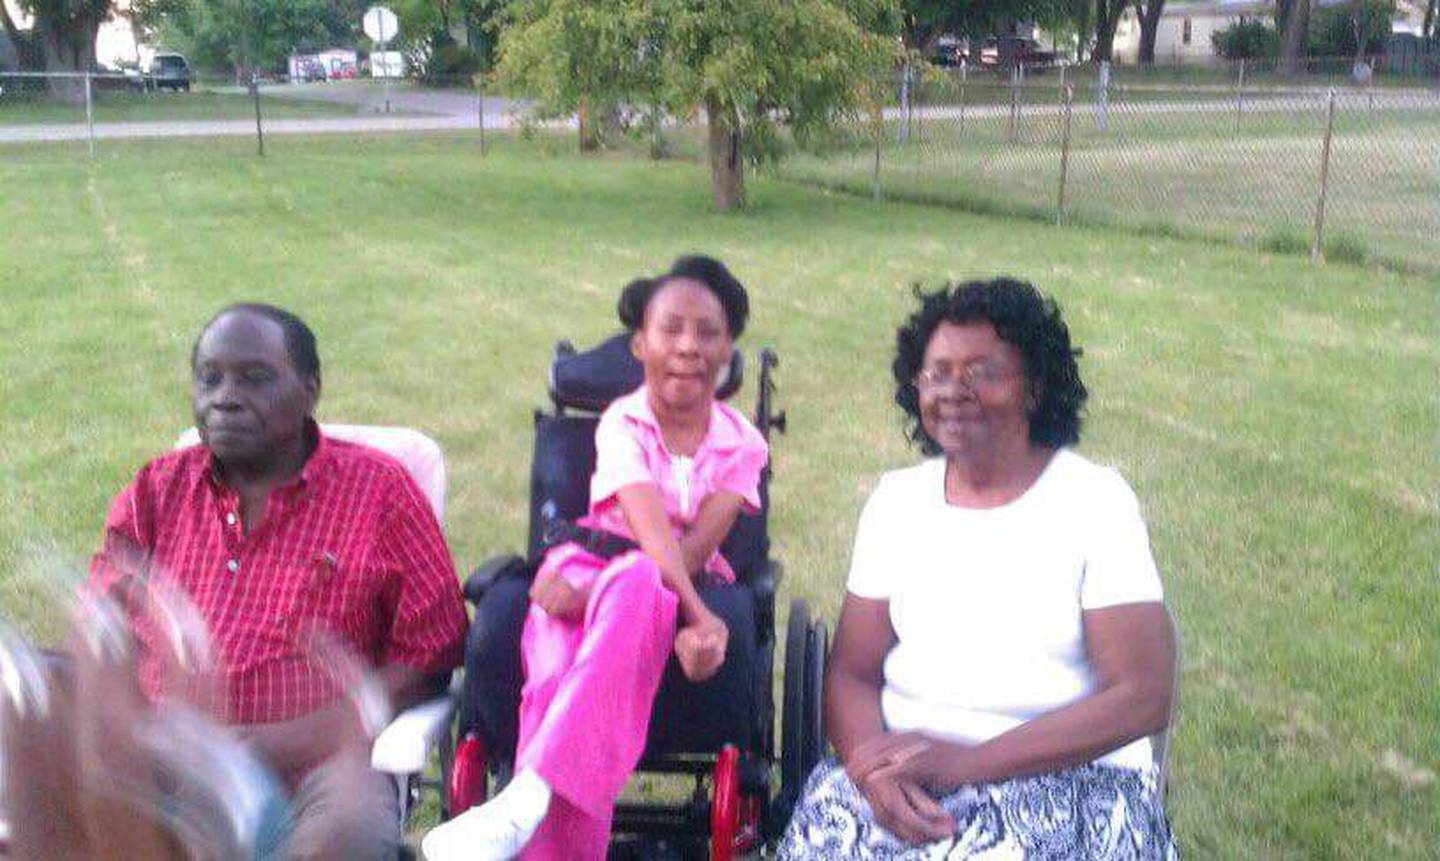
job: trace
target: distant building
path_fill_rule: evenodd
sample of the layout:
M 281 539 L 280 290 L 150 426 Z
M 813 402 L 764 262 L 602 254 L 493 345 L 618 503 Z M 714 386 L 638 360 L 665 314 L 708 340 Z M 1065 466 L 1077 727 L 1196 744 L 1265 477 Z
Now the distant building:
M 288 76 L 293 80 L 333 80 L 355 78 L 358 72 L 358 56 L 356 50 L 344 48 L 332 48 L 327 50 L 311 53 L 298 53 L 290 55 L 287 65 Z
M 1273 26 L 1276 6 L 1274 0 L 1181 0 L 1166 3 L 1156 32 L 1155 61 L 1164 64 L 1213 62 L 1217 59 L 1211 38 L 1213 34 L 1243 20 L 1258 18 Z M 1140 27 L 1133 7 L 1128 7 L 1117 26 L 1112 55 L 1116 63 L 1135 63 L 1139 57 Z M 1398 0 L 1392 26 L 1396 32 L 1418 32 L 1424 13 L 1423 1 Z M 1353 0 L 1317 0 L 1316 5 L 1326 6 L 1348 4 Z

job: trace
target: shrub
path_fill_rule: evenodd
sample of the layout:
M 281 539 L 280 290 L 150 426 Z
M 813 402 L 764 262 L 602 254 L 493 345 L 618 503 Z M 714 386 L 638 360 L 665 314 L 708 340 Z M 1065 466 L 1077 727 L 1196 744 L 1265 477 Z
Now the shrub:
M 1250 59 L 1278 56 L 1280 38 L 1277 31 L 1260 19 L 1250 18 L 1241 20 L 1212 34 L 1212 43 L 1216 53 L 1227 59 Z
M 1318 5 L 1313 9 L 1308 36 L 1308 51 L 1315 56 L 1348 57 L 1357 55 L 1355 6 L 1351 2 L 1332 6 Z M 1364 40 L 1364 53 L 1368 55 L 1382 52 L 1391 30 L 1391 21 L 1396 9 L 1394 0 L 1364 0 L 1359 13 L 1359 21 Z

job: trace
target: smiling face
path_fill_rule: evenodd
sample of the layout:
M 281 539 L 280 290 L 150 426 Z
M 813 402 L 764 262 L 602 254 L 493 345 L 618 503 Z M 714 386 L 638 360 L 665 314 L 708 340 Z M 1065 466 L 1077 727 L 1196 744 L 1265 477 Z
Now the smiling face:
M 275 321 L 253 313 L 238 311 L 226 314 L 212 322 L 196 344 L 192 367 L 192 408 L 201 439 L 224 466 L 262 472 L 281 453 L 304 445 L 305 428 L 319 395 L 319 380 L 300 376 L 290 356 L 282 326 Z
M 1015 346 L 1001 339 L 988 321 L 960 323 L 942 322 L 929 338 L 921 371 L 916 376 L 922 428 L 947 456 L 988 455 L 1003 447 L 1028 444 L 1030 407 L 1022 356 Z
M 645 380 L 653 399 L 662 407 L 676 411 L 684 411 L 707 405 L 714 395 L 718 374 L 732 353 L 733 345 L 722 306 L 717 296 L 702 283 L 687 279 L 671 279 L 657 290 L 646 307 L 643 324 L 632 337 L 632 351 L 644 368 Z

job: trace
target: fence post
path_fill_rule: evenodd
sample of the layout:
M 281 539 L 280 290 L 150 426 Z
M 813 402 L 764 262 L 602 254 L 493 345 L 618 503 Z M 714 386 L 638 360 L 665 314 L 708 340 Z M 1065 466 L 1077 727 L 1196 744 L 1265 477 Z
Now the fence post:
M 872 180 L 872 199 L 877 202 L 881 200 L 882 195 L 880 181 L 880 177 L 882 154 L 882 144 L 884 136 L 883 119 L 883 102 L 877 95 L 872 110 L 872 119 L 874 135 L 874 160 Z
M 959 128 L 958 133 L 963 138 L 965 122 L 966 90 L 966 85 L 968 73 L 968 60 L 962 57 L 960 65 L 959 117 Z
M 1110 62 L 1101 60 L 1098 71 L 1097 102 L 1097 125 L 1099 130 L 1103 132 L 1108 131 L 1108 102 L 1110 79 Z
M 1242 57 L 1239 62 L 1237 81 L 1236 97 L 1235 129 L 1238 134 L 1241 126 L 1241 120 L 1243 109 L 1243 105 L 1246 65 L 1246 60 Z
M 481 156 L 487 155 L 486 129 L 485 126 L 485 89 L 483 80 L 478 83 L 478 125 Z
M 259 93 L 258 76 L 255 70 L 251 69 L 249 73 L 249 87 L 254 101 L 258 156 L 263 158 L 265 154 L 260 97 Z
M 1018 114 L 1019 64 L 1015 63 L 1011 68 L 1009 111 L 1009 118 L 1007 134 L 1007 139 L 1010 144 L 1018 143 Z
M 1073 93 L 1073 88 L 1067 85 L 1063 89 L 1062 93 L 1063 107 L 1063 119 L 1061 149 L 1061 157 L 1056 216 L 1056 225 L 1063 225 L 1066 220 L 1066 196 L 1068 173 L 1068 164 L 1070 151 Z
M 84 76 L 84 89 L 87 130 L 87 139 L 88 155 L 93 158 L 95 154 L 95 141 L 93 111 L 93 92 L 91 70 L 87 67 Z
M 908 60 L 901 71 L 900 104 L 903 120 L 897 127 L 897 144 L 903 144 L 909 141 L 911 126 L 911 68 Z
M 1319 191 L 1317 199 L 1315 222 L 1310 256 L 1313 262 L 1324 262 L 1322 247 L 1325 211 L 1327 195 L 1336 101 L 1336 92 L 1333 87 L 1329 89 L 1327 105 L 1327 119 L 1322 148 Z

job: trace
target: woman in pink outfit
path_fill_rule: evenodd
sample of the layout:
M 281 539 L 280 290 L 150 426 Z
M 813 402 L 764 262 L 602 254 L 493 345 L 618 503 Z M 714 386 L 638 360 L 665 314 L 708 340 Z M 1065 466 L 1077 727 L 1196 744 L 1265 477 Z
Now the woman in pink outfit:
M 596 433 L 597 466 L 591 480 L 590 511 L 578 525 L 629 540 L 639 547 L 606 560 L 570 543 L 550 549 L 535 576 L 521 646 L 525 674 L 514 779 L 495 799 L 429 832 L 422 846 L 429 861 L 465 858 L 604 859 L 614 803 L 643 752 L 651 707 L 671 652 L 688 678 L 700 682 L 716 673 L 724 659 L 729 631 L 697 594 L 695 578 L 733 581 L 735 574 L 717 550 L 742 510 L 758 511 L 760 476 L 768 455 L 764 438 L 740 413 L 715 399 L 716 384 L 749 315 L 744 288 L 719 261 L 699 256 L 681 258 L 662 277 L 632 281 L 621 297 L 618 314 L 632 334 L 632 351 L 644 368 L 644 385 L 614 402 L 602 415 Z

